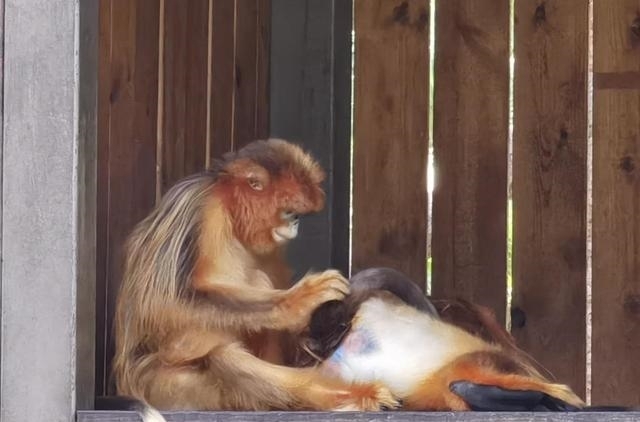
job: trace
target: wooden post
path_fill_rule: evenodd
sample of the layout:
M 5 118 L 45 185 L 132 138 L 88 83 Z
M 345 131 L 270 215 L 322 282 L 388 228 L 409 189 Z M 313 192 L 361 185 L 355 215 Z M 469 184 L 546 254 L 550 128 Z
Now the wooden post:
M 4 131 L 2 176 L 4 188 L 2 206 L 2 351 L 0 392 L 2 404 L 0 419 L 4 422 L 33 421 L 74 421 L 77 408 L 91 408 L 93 401 L 93 387 L 95 264 L 95 122 L 96 116 L 98 3 L 94 0 L 71 1 L 61 0 L 5 0 L 4 5 Z
M 509 0 L 439 0 L 436 4 L 434 131 L 434 154 L 436 186 L 433 195 L 433 230 L 432 243 L 433 271 L 432 294 L 437 297 L 460 296 L 491 308 L 500 322 L 505 321 L 506 295 L 506 219 L 507 197 L 509 65 Z
M 586 249 L 587 103 L 588 10 L 588 0 L 560 0 L 554 1 L 529 0 L 516 2 L 515 51 L 515 118 L 513 188 L 515 224 L 514 231 L 514 288 L 512 330 L 520 345 L 554 374 L 560 382 L 567 383 L 584 399 L 586 366 Z
M 636 406 L 640 403 L 640 366 L 636 364 L 640 350 L 640 12 L 638 0 L 594 0 L 593 7 L 594 30 L 593 165 L 593 283 L 592 400 L 593 404 L 616 404 Z
M 289 248 L 289 256 L 298 277 L 310 269 L 321 270 L 331 266 L 348 273 L 350 126 L 351 46 L 351 0 L 272 0 L 270 95 L 270 132 L 272 136 L 285 138 L 298 143 L 316 157 L 327 172 L 328 176 L 325 186 L 327 193 L 327 202 L 324 210 L 319 214 L 305 218 L 302 222 L 301 235 Z

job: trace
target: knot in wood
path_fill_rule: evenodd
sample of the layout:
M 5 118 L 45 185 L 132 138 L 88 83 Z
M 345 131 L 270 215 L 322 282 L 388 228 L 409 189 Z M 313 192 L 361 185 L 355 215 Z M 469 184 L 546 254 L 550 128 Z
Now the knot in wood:
M 561 148 L 567 145 L 569 137 L 568 131 L 564 128 L 563 127 L 560 131 L 560 135 L 558 145 L 559 148 Z
M 631 156 L 626 155 L 620 159 L 620 163 L 619 165 L 620 169 L 628 173 L 632 173 L 635 169 L 635 165 L 634 160 Z
M 543 24 L 546 20 L 546 9 L 545 4 L 543 1 L 541 4 L 537 6 L 535 11 L 534 18 L 535 23 L 539 26 L 539 25 Z
M 394 7 L 392 17 L 393 21 L 401 24 L 406 25 L 409 21 L 409 6 L 407 1 L 403 1 L 400 5 Z
M 640 40 L 640 16 L 637 16 L 631 24 L 630 29 L 632 34 L 636 39 Z
M 624 307 L 625 312 L 635 317 L 640 316 L 640 295 L 636 294 L 630 294 L 625 297 L 623 308 Z

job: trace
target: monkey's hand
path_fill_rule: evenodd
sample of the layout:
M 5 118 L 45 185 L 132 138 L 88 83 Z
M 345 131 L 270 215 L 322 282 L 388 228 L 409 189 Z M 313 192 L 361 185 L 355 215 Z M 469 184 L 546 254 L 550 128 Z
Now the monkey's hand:
M 298 332 L 304 329 L 308 324 L 314 310 L 323 303 L 333 300 L 342 300 L 349 292 L 349 282 L 336 270 L 328 270 L 320 273 L 307 275 L 294 286 L 287 291 L 279 305 L 280 314 L 283 319 L 284 326 L 291 331 Z

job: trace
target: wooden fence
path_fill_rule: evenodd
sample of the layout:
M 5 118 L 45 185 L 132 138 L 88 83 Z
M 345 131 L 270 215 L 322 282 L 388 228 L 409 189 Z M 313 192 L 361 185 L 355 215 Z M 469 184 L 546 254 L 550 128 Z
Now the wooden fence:
M 461 296 L 492 307 L 503 321 L 510 314 L 513 333 L 523 347 L 583 396 L 590 390 L 592 403 L 640 404 L 640 266 L 640 3 L 636 0 L 593 0 L 592 11 L 589 0 L 516 0 L 513 21 L 509 0 L 435 0 L 434 16 L 428 0 L 354 0 L 353 16 L 355 40 L 353 117 L 352 226 L 352 270 L 383 264 L 405 271 L 422 286 L 426 285 L 427 230 L 431 218 L 431 291 L 434 296 Z M 110 324 L 121 261 L 118 250 L 130 227 L 146 213 L 166 187 L 181 176 L 205 167 L 213 156 L 270 133 L 268 76 L 271 5 L 285 1 L 140 0 L 127 2 L 102 0 L 99 138 L 98 327 L 98 393 L 105 385 L 106 361 L 110 356 Z M 513 202 L 513 289 L 511 308 L 507 309 L 508 199 Z M 333 155 L 330 191 L 349 191 L 348 161 Z M 432 204 L 428 204 L 426 167 L 432 134 L 436 181 Z M 332 225 L 329 217 L 327 230 L 349 231 L 345 224 Z M 348 97 L 346 85 L 331 95 Z M 510 72 L 511 48 L 516 61 Z

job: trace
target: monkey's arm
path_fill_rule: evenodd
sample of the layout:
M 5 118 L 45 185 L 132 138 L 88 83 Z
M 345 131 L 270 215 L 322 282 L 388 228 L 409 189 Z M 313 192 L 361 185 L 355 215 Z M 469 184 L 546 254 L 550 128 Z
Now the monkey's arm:
M 195 282 L 191 285 L 195 291 L 200 294 L 199 306 L 211 315 L 207 319 L 220 328 L 232 328 L 253 331 L 268 329 L 299 331 L 308 324 L 312 312 L 321 304 L 333 300 L 341 300 L 349 293 L 348 281 L 335 270 L 329 270 L 321 273 L 308 275 L 287 291 L 261 287 L 247 286 L 227 283 Z

